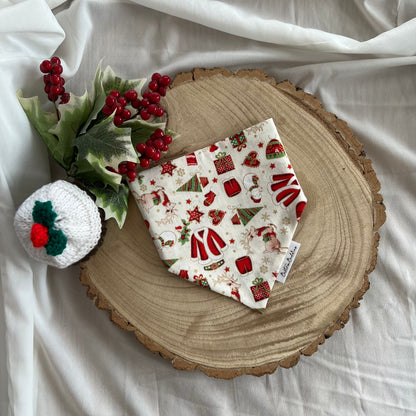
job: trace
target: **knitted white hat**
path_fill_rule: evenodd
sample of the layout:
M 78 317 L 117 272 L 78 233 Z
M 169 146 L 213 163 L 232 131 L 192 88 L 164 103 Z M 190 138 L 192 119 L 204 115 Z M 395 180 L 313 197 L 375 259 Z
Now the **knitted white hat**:
M 77 186 L 62 180 L 45 185 L 26 199 L 16 212 L 14 225 L 18 238 L 29 255 L 34 259 L 59 268 L 64 268 L 84 258 L 97 244 L 100 239 L 102 230 L 102 224 L 99 211 L 91 197 Z M 37 238 L 34 232 L 36 227 L 41 229 Z M 46 238 L 44 242 L 39 244 L 39 239 Z

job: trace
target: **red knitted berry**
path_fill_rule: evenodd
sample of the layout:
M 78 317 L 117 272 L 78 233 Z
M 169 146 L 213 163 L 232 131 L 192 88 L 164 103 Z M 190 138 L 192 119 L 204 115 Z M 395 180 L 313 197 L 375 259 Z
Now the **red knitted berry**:
M 48 241 L 48 231 L 47 227 L 39 223 L 34 223 L 31 230 L 31 234 L 30 238 L 34 247 L 38 248 L 46 245 Z

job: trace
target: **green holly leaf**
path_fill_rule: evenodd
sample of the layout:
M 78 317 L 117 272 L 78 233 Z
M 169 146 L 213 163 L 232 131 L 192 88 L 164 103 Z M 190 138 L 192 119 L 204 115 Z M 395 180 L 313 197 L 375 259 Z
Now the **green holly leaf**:
M 175 140 L 178 136 L 179 138 L 179 134 L 169 129 L 165 129 L 165 133 L 166 135 L 170 135 L 172 138 L 172 140 Z
M 104 72 L 101 69 L 101 61 L 97 68 L 96 72 L 92 85 L 91 89 L 88 93 L 88 99 L 92 104 L 92 108 L 88 117 L 79 133 L 81 134 L 85 133 L 90 126 L 93 121 L 97 119 L 98 116 L 105 104 L 106 95 L 104 90 L 103 83 Z
M 121 181 L 122 177 L 120 174 L 112 172 L 106 169 L 103 165 L 100 160 L 90 153 L 89 153 L 86 158 L 76 162 L 75 166 L 75 170 L 73 176 L 78 179 L 85 183 L 91 183 L 102 182 L 106 185 L 110 186 L 116 191 L 118 191 Z
M 64 166 L 64 157 L 58 149 L 57 151 L 58 142 L 58 138 L 53 134 L 48 131 L 57 123 L 57 115 L 54 113 L 42 111 L 39 99 L 37 96 L 28 98 L 23 97 L 21 90 L 18 90 L 16 95 L 25 113 L 29 120 L 41 136 L 46 145 L 54 158 L 61 166 Z M 73 151 L 71 148 L 71 155 Z
M 134 118 L 123 123 L 123 125 L 131 129 L 131 140 L 134 147 L 136 147 L 138 143 L 145 142 L 149 139 L 150 135 L 153 134 L 156 129 L 160 129 L 164 130 L 166 126 L 166 123 L 150 123 L 138 118 Z
M 55 152 L 60 152 L 66 168 L 68 170 L 74 158 L 73 141 L 78 135 L 82 126 L 88 118 L 93 106 L 88 96 L 87 90 L 82 97 L 70 94 L 70 99 L 68 103 L 59 105 L 60 119 L 58 123 L 48 131 L 57 136 L 59 141 Z
M 122 94 L 130 89 L 134 89 L 138 94 L 141 98 L 141 91 L 143 87 L 146 82 L 146 78 L 129 80 L 125 80 L 117 76 L 116 75 L 110 66 L 107 66 L 103 74 L 103 79 L 102 81 L 104 90 L 106 95 L 109 95 L 112 90 L 118 90 Z
M 86 159 L 92 161 L 92 156 L 101 163 L 103 167 L 110 166 L 116 169 L 121 161 L 128 161 L 137 162 L 137 156 L 130 139 L 130 129 L 116 127 L 113 122 L 113 116 L 109 116 L 98 124 L 95 125 L 83 135 L 76 137 L 73 141 L 73 145 L 78 148 L 78 160 Z
M 88 186 L 89 190 L 96 196 L 96 205 L 104 210 L 105 214 L 105 221 L 112 217 L 116 220 L 120 230 L 124 224 L 127 213 L 128 199 L 129 190 L 128 186 L 122 183 L 117 191 L 110 187 Z

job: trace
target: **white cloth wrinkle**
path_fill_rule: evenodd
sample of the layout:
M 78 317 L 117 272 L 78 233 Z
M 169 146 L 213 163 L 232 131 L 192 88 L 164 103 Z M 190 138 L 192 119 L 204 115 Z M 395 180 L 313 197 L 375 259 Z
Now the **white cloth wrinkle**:
M 415 281 L 412 277 L 416 268 L 413 251 L 416 222 L 411 208 L 415 199 L 414 114 L 416 8 L 413 0 L 359 2 L 366 10 L 350 2 L 331 2 L 331 18 L 321 19 L 326 2 L 296 2 L 296 10 L 288 10 L 285 0 L 257 2 L 208 2 L 199 8 L 200 3 L 187 1 L 74 1 L 54 18 L 48 6 L 66 6 L 59 1 L 32 0 L 15 3 L 7 2 L 0 5 L 0 67 L 1 71 L 0 154 L 0 334 L 4 336 L 0 342 L 0 414 L 14 416 L 85 414 L 111 416 L 195 414 L 254 415 L 260 414 L 336 415 L 366 414 L 371 415 L 416 414 L 416 366 Z M 57 53 L 63 61 L 68 90 L 81 95 L 89 84 L 100 58 L 125 78 L 148 77 L 155 71 L 171 75 L 197 67 L 260 68 L 278 80 L 288 79 L 321 99 L 325 108 L 348 122 L 362 142 L 381 182 L 388 218 L 380 233 L 379 262 L 370 277 L 371 286 L 347 325 L 327 340 L 312 357 L 301 357 L 299 365 L 289 370 L 280 368 L 272 375 L 259 378 L 243 376 L 231 381 L 211 379 L 200 372 L 184 372 L 174 369 L 168 361 L 152 354 L 139 344 L 132 333 L 126 333 L 109 322 L 108 314 L 96 308 L 79 282 L 79 269 L 51 270 L 28 259 L 16 238 L 12 225 L 14 209 L 32 192 L 50 180 L 45 146 L 25 118 L 14 95 L 20 87 L 26 96 L 37 90 L 43 103 L 47 104 L 37 67 L 41 61 Z M 221 409 L 209 405 L 219 397 L 223 400 Z M 264 388 L 266 377 L 273 381 L 270 389 Z

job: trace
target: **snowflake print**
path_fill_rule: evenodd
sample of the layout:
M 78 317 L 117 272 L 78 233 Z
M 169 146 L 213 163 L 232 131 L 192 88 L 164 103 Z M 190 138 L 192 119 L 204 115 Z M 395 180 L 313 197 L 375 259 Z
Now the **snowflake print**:
M 177 178 L 176 181 L 177 184 L 180 185 L 183 183 L 183 179 L 179 178 Z
M 184 169 L 183 168 L 179 168 L 177 171 L 178 176 L 183 177 L 185 174 L 186 173 Z
M 286 235 L 288 231 L 289 230 L 285 227 L 282 227 L 280 231 L 281 234 Z
M 270 263 L 270 258 L 266 257 L 263 257 L 262 260 L 263 263 L 266 264 Z
M 143 193 L 144 192 L 147 190 L 147 186 L 145 184 L 141 184 L 143 185 L 140 185 L 140 189 Z
M 282 222 L 283 224 L 288 225 L 290 224 L 290 218 L 286 216 L 286 217 L 283 218 Z
M 264 265 L 263 264 L 260 268 L 261 273 L 265 274 L 266 273 L 268 272 L 268 267 Z
M 265 221 L 269 221 L 270 219 L 270 215 L 266 213 L 264 214 L 262 214 L 262 220 Z

